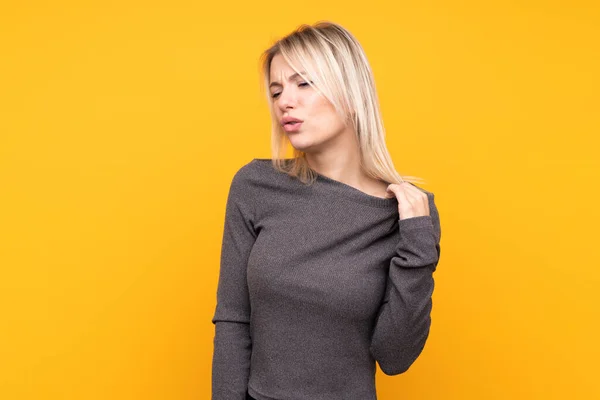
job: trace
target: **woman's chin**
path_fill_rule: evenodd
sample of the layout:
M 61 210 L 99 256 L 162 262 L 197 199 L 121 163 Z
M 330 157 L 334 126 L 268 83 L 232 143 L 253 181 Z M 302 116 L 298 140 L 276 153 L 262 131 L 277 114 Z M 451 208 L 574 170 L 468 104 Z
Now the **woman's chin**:
M 290 143 L 296 150 L 305 151 L 305 149 L 309 149 L 312 145 L 312 144 L 305 140 L 299 139 L 301 138 L 291 137 L 290 139 Z

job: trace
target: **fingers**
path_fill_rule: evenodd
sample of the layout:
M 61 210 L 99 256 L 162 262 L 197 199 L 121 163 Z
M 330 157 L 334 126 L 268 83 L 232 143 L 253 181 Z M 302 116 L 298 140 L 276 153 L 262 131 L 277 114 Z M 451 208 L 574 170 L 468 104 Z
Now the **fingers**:
M 388 185 L 387 191 L 394 193 L 399 203 L 399 210 L 406 215 L 430 215 L 429 204 L 429 200 L 427 194 L 421 189 L 406 181 L 404 181 L 398 184 L 392 184 Z
M 427 198 L 426 194 L 420 189 L 414 185 L 407 181 L 404 181 L 398 184 L 392 184 L 388 185 L 387 190 L 396 193 L 400 191 L 405 193 L 412 198 Z
M 396 197 L 397 198 L 399 203 L 408 204 L 409 204 L 408 198 L 406 193 L 405 192 L 404 188 L 409 185 L 407 182 L 403 182 L 399 184 L 389 184 L 387 190 L 393 193 Z
M 408 192 L 412 195 L 415 202 L 415 206 L 420 209 L 424 210 L 424 215 L 430 215 L 429 204 L 429 200 L 427 195 L 424 191 L 417 187 L 407 182 L 406 183 L 408 184 L 402 185 L 405 189 Z

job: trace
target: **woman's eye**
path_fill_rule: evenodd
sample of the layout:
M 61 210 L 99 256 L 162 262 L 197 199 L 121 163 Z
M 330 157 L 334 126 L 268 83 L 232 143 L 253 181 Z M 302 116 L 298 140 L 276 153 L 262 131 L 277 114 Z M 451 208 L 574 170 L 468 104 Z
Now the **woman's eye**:
M 275 93 L 270 96 L 275 99 L 276 98 L 282 93 L 279 92 L 277 93 Z M 297 85 L 300 86 L 304 87 L 308 85 L 309 85 L 309 84 L 305 82 L 301 82 Z M 312 84 L 312 81 L 311 82 Z

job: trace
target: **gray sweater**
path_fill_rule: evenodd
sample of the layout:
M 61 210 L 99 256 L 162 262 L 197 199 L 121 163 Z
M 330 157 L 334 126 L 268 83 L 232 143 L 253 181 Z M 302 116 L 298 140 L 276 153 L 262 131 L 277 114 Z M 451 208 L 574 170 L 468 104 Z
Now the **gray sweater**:
M 216 307 L 212 321 L 215 325 L 212 371 L 212 400 L 246 400 L 246 392 L 258 400 L 373 400 L 377 398 L 375 386 L 376 360 L 384 374 L 395 375 L 405 372 L 422 352 L 430 331 L 434 273 L 440 256 L 440 220 L 433 193 L 420 189 L 428 195 L 430 215 L 399 220 L 397 198 L 386 199 L 369 195 L 351 186 L 319 174 L 317 181 L 310 186 L 273 168 L 270 159 L 254 159 L 239 169 L 232 179 L 226 206 Z

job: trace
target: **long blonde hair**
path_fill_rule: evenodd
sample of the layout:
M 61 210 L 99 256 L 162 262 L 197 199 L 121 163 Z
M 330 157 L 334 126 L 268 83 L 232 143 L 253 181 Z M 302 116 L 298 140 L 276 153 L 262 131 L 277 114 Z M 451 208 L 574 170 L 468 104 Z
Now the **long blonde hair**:
M 405 181 L 416 183 L 425 183 L 421 178 L 410 176 L 401 176 L 395 169 L 385 142 L 385 130 L 383 124 L 373 75 L 363 48 L 354 36 L 342 26 L 329 21 L 320 21 L 312 25 L 302 24 L 295 30 L 277 41 L 260 56 L 260 65 L 264 85 L 272 119 L 271 146 L 273 166 L 280 171 L 296 177 L 306 184 L 316 180 L 316 173 L 309 167 L 303 151 L 294 148 L 292 160 L 286 160 L 285 156 L 289 141 L 273 111 L 273 99 L 269 92 L 271 60 L 279 53 L 285 60 L 301 77 L 330 102 L 343 120 L 351 123 L 359 143 L 361 168 L 368 176 L 390 183 L 398 183 Z M 303 75 L 302 70 L 309 76 Z

